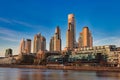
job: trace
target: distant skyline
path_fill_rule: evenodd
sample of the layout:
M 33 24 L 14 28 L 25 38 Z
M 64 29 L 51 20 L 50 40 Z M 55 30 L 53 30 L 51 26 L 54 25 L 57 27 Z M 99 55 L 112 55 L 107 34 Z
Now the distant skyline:
M 0 56 L 4 56 L 5 52 L 5 49 L 10 48 L 12 48 L 15 55 L 18 52 L 20 41 L 23 38 L 28 39 L 26 38 L 32 39 L 32 43 L 35 34 L 40 33 L 44 36 L 46 37 L 47 44 L 47 48 L 49 51 L 49 45 L 50 39 L 54 34 L 55 29 L 58 24 L 61 30 L 62 48 L 63 49 L 66 45 L 66 33 L 68 26 L 67 21 L 68 23 L 68 14 L 74 13 L 73 14 L 75 15 L 76 25 L 76 40 L 78 41 L 79 34 L 84 26 L 88 26 L 93 36 L 93 45 L 95 46 L 100 45 L 104 45 L 113 44 L 119 46 L 120 46 L 120 4 L 119 6 L 120 1 L 118 0 L 70 0 L 38 0 L 40 1 L 32 0 L 1 0 L 0 3 Z

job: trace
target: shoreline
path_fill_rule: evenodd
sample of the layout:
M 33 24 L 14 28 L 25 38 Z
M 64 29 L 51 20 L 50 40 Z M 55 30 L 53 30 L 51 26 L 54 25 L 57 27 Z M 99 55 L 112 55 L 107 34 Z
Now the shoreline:
M 34 69 L 48 69 L 61 70 L 72 70 L 85 71 L 100 71 L 105 72 L 103 71 L 112 72 L 120 72 L 120 68 L 116 67 L 98 67 L 84 66 L 66 66 L 56 65 L 50 66 L 36 65 L 0 65 L 0 68 L 21 68 Z

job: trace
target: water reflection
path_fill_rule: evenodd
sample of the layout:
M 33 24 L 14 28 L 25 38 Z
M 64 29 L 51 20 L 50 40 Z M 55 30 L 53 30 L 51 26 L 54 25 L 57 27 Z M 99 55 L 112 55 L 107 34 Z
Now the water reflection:
M 97 72 L 97 75 L 95 76 L 100 77 L 111 77 L 120 78 L 120 73 L 118 72 Z
M 79 71 L 63 70 L 52 70 L 46 69 L 48 70 L 42 69 L 24 69 L 8 68 L 0 68 L 0 80 L 120 80 L 120 73 L 116 72 L 93 72 L 83 71 Z

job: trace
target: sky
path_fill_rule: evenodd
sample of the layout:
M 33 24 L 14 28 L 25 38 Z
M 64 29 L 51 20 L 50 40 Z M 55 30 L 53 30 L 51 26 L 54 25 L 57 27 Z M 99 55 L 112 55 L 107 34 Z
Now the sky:
M 88 26 L 91 32 L 92 32 L 93 40 L 93 44 L 94 46 L 111 45 L 111 44 L 115 45 L 120 46 L 120 4 L 119 6 L 120 0 L 0 0 L 0 56 L 4 56 L 5 52 L 5 49 L 10 48 L 14 49 L 13 50 L 13 55 L 18 54 L 20 41 L 23 38 L 27 39 L 28 38 L 33 40 L 34 35 L 38 33 L 40 33 L 44 36 L 46 37 L 47 43 L 47 48 L 49 51 L 49 45 L 50 39 L 54 34 L 56 26 L 59 26 L 61 30 L 62 44 L 62 50 L 65 46 L 66 42 L 66 33 L 68 25 L 67 23 L 68 19 L 68 14 L 74 13 L 73 14 L 75 15 L 76 25 L 76 41 L 78 41 L 79 34 L 84 26 Z

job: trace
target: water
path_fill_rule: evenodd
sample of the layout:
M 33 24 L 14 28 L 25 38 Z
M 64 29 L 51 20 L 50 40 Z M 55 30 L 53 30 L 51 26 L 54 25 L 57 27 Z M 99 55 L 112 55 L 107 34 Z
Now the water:
M 26 69 L 10 68 L 0 68 L 0 80 L 120 80 L 120 73 L 118 72 L 101 72 L 85 71 L 80 71 L 64 70 L 57 70 L 41 69 Z

